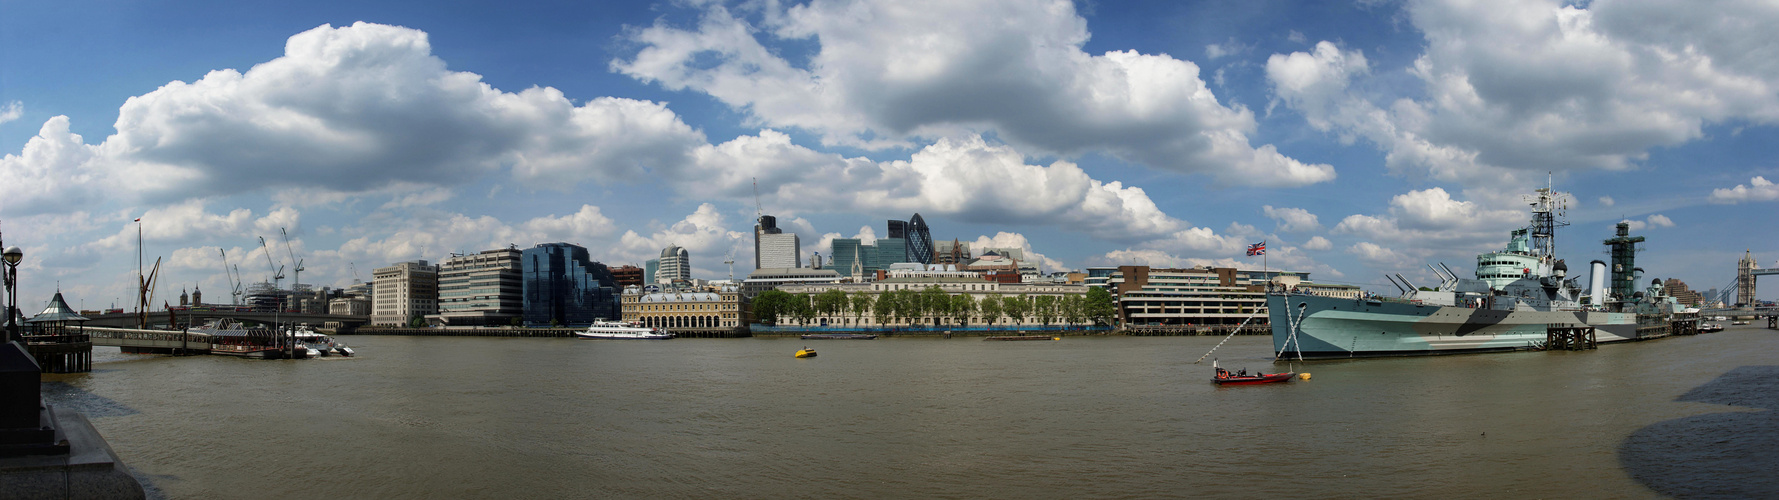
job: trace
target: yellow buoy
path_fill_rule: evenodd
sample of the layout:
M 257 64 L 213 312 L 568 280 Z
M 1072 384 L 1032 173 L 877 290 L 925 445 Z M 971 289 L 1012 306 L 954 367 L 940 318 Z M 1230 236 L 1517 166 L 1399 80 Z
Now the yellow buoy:
M 1300 379 L 1305 380 L 1310 380 L 1311 378 L 1311 374 L 1307 372 L 1303 373 L 1299 374 Z

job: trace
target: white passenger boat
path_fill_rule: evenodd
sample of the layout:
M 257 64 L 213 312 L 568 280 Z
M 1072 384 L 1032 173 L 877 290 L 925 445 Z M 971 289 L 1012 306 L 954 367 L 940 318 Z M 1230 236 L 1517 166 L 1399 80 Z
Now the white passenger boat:
M 605 321 L 595 321 L 587 330 L 573 334 L 578 338 L 605 339 L 672 339 L 675 335 L 656 328 L 650 328 L 627 322 Z

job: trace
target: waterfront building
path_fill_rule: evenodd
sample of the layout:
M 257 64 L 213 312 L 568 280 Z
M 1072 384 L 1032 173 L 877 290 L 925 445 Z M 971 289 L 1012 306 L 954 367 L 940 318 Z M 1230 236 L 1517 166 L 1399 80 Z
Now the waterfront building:
M 1292 276 L 1300 287 L 1308 273 L 1273 271 L 1267 272 L 1207 267 L 1179 269 L 1142 266 L 1119 266 L 1106 281 L 1118 301 L 1120 320 L 1129 327 L 1157 327 L 1172 328 L 1218 326 L 1232 327 L 1246 320 L 1249 326 L 1268 325 L 1265 301 L 1265 287 L 1269 276 Z
M 655 278 L 655 284 L 672 284 L 678 281 L 691 279 L 691 267 L 689 263 L 689 252 L 676 245 L 671 245 L 662 250 Z
M 438 313 L 438 266 L 429 264 L 426 260 L 417 260 L 374 269 L 372 282 L 373 296 L 371 316 L 371 324 L 378 326 L 408 326 L 412 319 Z
M 1019 317 L 1004 313 L 991 317 L 984 315 L 979 307 L 983 299 L 991 297 L 1000 300 L 1024 296 L 1032 304 L 1040 303 L 1038 297 L 1046 297 L 1041 303 L 1050 303 L 1069 295 L 1085 296 L 1088 289 L 1085 285 L 1047 283 L 1000 283 L 986 280 L 973 274 L 955 271 L 889 271 L 890 276 L 870 283 L 802 283 L 780 285 L 779 290 L 789 293 L 814 295 L 833 290 L 839 290 L 850 295 L 869 295 L 873 304 L 883 293 L 904 290 L 921 292 L 936 286 L 950 297 L 965 296 L 978 304 L 976 311 L 967 317 L 952 317 L 937 313 L 918 318 L 879 318 L 872 310 L 854 310 L 850 305 L 840 314 L 816 316 L 810 325 L 849 327 L 937 326 L 955 325 L 964 326 L 1002 326 L 1091 324 L 1091 320 L 1081 323 L 1071 323 L 1058 311 L 1042 314 L 1035 310 Z
M 744 335 L 749 319 L 747 303 L 738 289 L 732 285 L 700 289 L 670 290 L 649 293 L 640 287 L 627 287 L 622 296 L 622 317 L 624 321 L 639 323 L 644 326 L 663 329 L 682 337 L 731 337 Z
M 757 251 L 756 260 L 762 268 L 792 268 L 801 267 L 800 238 L 796 233 L 780 233 L 758 234 L 756 244 Z
M 453 255 L 441 263 L 439 275 L 439 300 L 440 318 L 446 325 L 492 326 L 507 325 L 523 314 L 523 287 L 521 281 L 521 251 L 515 248 L 504 248 L 484 251 L 475 254 Z
M 1107 287 L 1111 276 L 1119 269 L 1115 267 L 1090 267 L 1086 269 L 1086 277 L 1082 282 L 1088 286 Z
M 762 292 L 788 284 L 807 283 L 838 283 L 841 279 L 841 275 L 837 271 L 830 269 L 783 268 L 758 269 L 751 273 L 743 283 L 740 289 L 742 295 L 745 300 L 750 300 Z
M 605 265 L 591 260 L 586 248 L 568 243 L 544 243 L 523 251 L 521 257 L 521 279 L 523 291 L 523 323 L 527 326 L 539 327 L 558 326 L 585 326 L 596 320 L 618 318 L 620 314 L 620 292 L 610 271 Z
M 347 296 L 333 299 L 329 301 L 329 305 L 328 314 L 335 315 L 366 316 L 371 314 L 371 304 L 370 300 L 364 298 Z
M 641 286 L 645 284 L 644 277 L 644 269 L 631 265 L 626 264 L 615 268 L 610 269 L 620 289 L 627 288 L 631 286 Z

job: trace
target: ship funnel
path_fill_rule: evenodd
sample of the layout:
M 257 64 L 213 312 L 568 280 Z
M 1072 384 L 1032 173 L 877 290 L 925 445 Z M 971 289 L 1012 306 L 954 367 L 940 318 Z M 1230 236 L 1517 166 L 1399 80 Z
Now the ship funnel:
M 1600 260 L 1593 260 L 1590 265 L 1589 293 L 1592 298 L 1592 303 L 1597 306 L 1605 304 L 1606 299 L 1606 285 L 1607 275 L 1606 264 Z

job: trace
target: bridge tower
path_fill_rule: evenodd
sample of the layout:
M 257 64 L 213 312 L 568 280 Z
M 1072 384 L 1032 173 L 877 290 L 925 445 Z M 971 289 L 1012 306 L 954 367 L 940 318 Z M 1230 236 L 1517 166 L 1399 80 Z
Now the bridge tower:
M 1751 250 L 1746 250 L 1744 258 L 1738 262 L 1737 273 L 1737 299 L 1736 306 L 1755 304 L 1756 291 L 1754 271 L 1757 265 L 1751 254 Z

